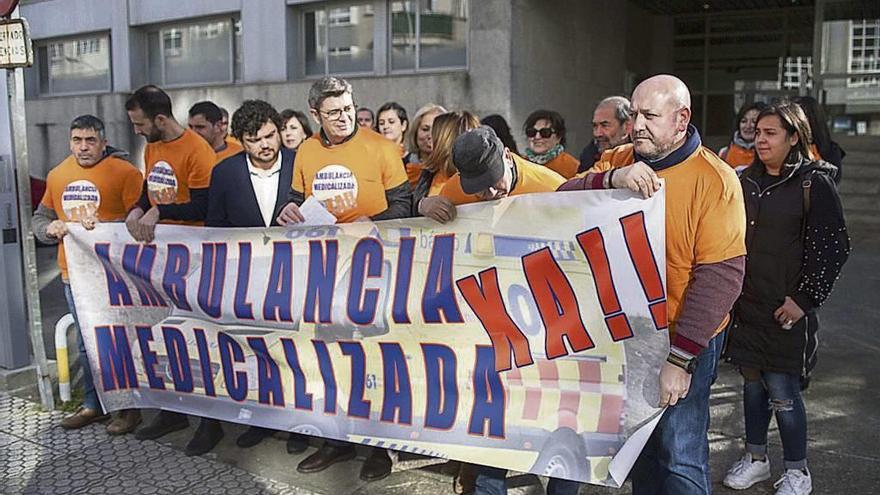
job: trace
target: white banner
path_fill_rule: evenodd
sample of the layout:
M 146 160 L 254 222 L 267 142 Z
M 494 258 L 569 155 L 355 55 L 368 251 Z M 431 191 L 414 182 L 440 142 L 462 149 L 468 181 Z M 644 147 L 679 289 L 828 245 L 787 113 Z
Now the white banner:
M 612 477 L 609 464 L 635 430 L 657 417 L 657 375 L 667 353 L 665 277 L 665 190 L 645 201 L 625 191 L 563 192 L 522 196 L 460 208 L 456 222 L 444 226 L 425 218 L 289 229 L 220 229 L 159 225 L 154 245 L 134 243 L 122 224 L 102 224 L 89 233 L 72 223 L 65 243 L 73 292 L 97 390 L 106 409 L 155 408 L 599 484 L 619 486 L 632 464 L 618 457 Z

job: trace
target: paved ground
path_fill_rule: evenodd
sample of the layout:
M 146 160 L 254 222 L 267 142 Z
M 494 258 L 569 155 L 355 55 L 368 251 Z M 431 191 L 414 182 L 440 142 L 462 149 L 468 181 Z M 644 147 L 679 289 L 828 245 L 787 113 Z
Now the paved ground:
M 36 404 L 8 396 L 0 396 L 0 495 L 39 493 L 57 495 L 72 493 L 93 494 L 201 494 L 315 493 L 341 495 L 451 493 L 451 477 L 444 473 L 441 460 L 399 459 L 390 478 L 368 485 L 357 478 L 360 460 L 344 463 L 315 475 L 299 475 L 294 466 L 307 454 L 288 456 L 283 438 L 271 438 L 247 452 L 234 447 L 234 439 L 242 429 L 233 425 L 216 451 L 200 458 L 186 458 L 181 451 L 193 430 L 186 430 L 167 436 L 159 442 L 138 442 L 131 437 L 109 438 L 98 425 L 76 432 L 65 432 L 55 425 L 63 414 L 41 412 Z M 880 390 L 871 379 L 880 376 L 880 308 L 876 294 L 880 293 L 880 239 L 859 238 L 857 234 L 854 253 L 830 302 L 823 308 L 820 357 L 813 384 L 805 395 L 809 420 L 809 458 L 816 494 L 880 494 L 880 453 L 875 449 L 880 436 Z M 712 398 L 711 459 L 716 493 L 731 494 L 719 484 L 726 468 L 739 456 L 743 437 L 740 381 L 734 370 L 724 364 Z M 44 322 L 53 322 L 66 311 L 57 278 L 53 280 L 51 250 L 40 249 L 41 271 Z M 531 475 L 516 475 L 510 480 L 511 494 L 543 494 L 541 480 Z M 775 476 L 781 472 L 781 448 L 775 428 L 771 432 L 771 459 Z M 628 486 L 619 491 L 585 486 L 581 494 L 629 493 Z M 772 479 L 746 492 L 761 495 L 773 493 Z M 51 347 L 52 330 L 47 327 L 47 345 Z

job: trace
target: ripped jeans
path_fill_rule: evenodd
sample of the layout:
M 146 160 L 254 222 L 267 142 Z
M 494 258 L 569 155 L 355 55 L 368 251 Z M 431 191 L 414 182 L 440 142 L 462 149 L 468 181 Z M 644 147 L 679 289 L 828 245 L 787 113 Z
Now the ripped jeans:
M 794 374 L 743 369 L 744 385 L 744 406 L 747 452 L 764 456 L 767 452 L 767 443 L 768 431 L 771 415 L 775 414 L 783 448 L 785 469 L 803 469 L 806 465 L 807 422 L 804 404 L 801 397 L 799 376 Z

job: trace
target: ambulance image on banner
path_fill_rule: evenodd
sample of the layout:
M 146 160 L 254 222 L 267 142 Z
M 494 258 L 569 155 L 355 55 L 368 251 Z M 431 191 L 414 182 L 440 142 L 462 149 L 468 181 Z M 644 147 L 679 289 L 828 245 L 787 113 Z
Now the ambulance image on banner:
M 591 273 L 575 242 L 473 232 L 455 240 L 455 276 L 479 270 L 489 261 L 496 267 L 510 316 L 529 339 L 534 363 L 498 373 L 494 369 L 494 352 L 478 319 L 461 303 L 463 322 L 440 325 L 400 325 L 392 322 L 390 295 L 395 274 L 394 251 L 408 232 L 385 231 L 382 276 L 369 281 L 367 288 L 378 289 L 381 312 L 365 327 L 297 322 L 284 330 L 238 325 L 218 326 L 200 319 L 172 316 L 152 327 L 154 341 L 170 341 L 166 334 L 179 332 L 186 343 L 188 364 L 167 356 L 167 346 L 152 345 L 156 360 L 148 374 L 140 347 L 132 345 L 139 383 L 150 383 L 149 373 L 172 385 L 183 375 L 190 375 L 194 388 L 187 396 L 157 393 L 142 394 L 141 399 L 159 407 L 368 445 L 479 464 L 482 459 L 507 459 L 510 469 L 608 484 L 608 464 L 636 425 L 627 425 L 626 403 L 631 396 L 644 403 L 643 380 L 627 363 L 646 362 L 641 354 L 652 351 L 667 334 L 656 331 L 649 318 L 630 318 L 634 334 L 645 337 L 614 346 L 601 330 L 593 332 L 595 348 L 556 360 L 544 356 L 543 325 L 523 274 L 521 257 L 547 247 L 575 286 L 592 287 Z M 335 299 L 343 301 L 351 272 L 348 259 L 338 267 Z M 428 258 L 415 258 L 412 287 L 424 287 Z M 272 362 L 283 400 L 264 392 L 264 377 L 272 374 Z M 334 306 L 334 321 L 345 322 L 344 310 Z M 628 406 L 649 410 L 648 404 Z M 435 379 L 438 373 L 448 380 Z

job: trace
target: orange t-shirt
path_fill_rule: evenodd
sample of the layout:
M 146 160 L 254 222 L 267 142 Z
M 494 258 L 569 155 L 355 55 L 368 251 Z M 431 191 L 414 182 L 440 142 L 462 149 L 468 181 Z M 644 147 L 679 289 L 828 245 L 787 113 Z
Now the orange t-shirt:
M 745 241 L 745 210 L 741 187 L 733 169 L 707 148 L 701 146 L 683 162 L 657 172 L 659 177 L 665 179 L 666 189 L 666 251 L 667 273 L 667 308 L 670 336 L 674 334 L 674 329 L 685 293 L 691 280 L 693 270 L 696 265 L 716 263 L 746 254 Z M 605 152 L 600 159 L 587 173 L 602 172 L 615 167 L 623 167 L 633 163 L 634 155 L 632 144 L 626 144 Z M 727 325 L 727 317 L 716 330 L 717 334 Z
M 444 186 L 448 182 L 449 178 L 444 172 L 440 171 L 435 173 L 430 186 L 427 195 L 428 197 L 435 196 L 439 195 Z
M 138 169 L 129 162 L 111 156 L 103 159 L 92 167 L 81 167 L 72 154 L 50 171 L 46 181 L 46 190 L 40 204 L 55 212 L 60 220 L 67 222 L 77 222 L 84 216 L 96 211 L 98 220 L 104 222 L 120 221 L 124 220 L 129 209 L 136 204 L 141 194 L 143 177 Z M 57 261 L 64 281 L 68 280 L 67 265 L 62 241 L 58 247 Z
M 190 189 L 201 189 L 209 187 L 212 170 L 218 159 L 214 151 L 206 141 L 193 131 L 185 129 L 183 134 L 173 141 L 148 143 L 145 149 L 145 174 L 148 197 L 151 205 L 164 204 L 184 204 L 190 202 Z M 160 223 L 200 225 L 203 222 L 189 222 L 169 220 L 164 220 Z
M 556 191 L 565 181 L 563 177 L 546 167 L 528 161 L 512 153 L 517 176 L 517 180 L 509 194 L 511 196 L 533 193 L 548 192 Z M 482 201 L 475 195 L 466 194 L 461 187 L 459 174 L 456 174 L 449 179 L 440 191 L 440 195 L 445 197 L 456 205 L 475 203 Z
M 728 165 L 735 169 L 739 167 L 748 167 L 753 163 L 755 156 L 755 149 L 746 149 L 732 142 L 727 149 L 727 154 L 725 160 Z
M 418 183 L 421 173 L 423 169 L 421 162 L 411 162 L 406 164 L 405 168 L 408 181 L 412 189 L 414 189 Z
M 407 176 L 402 163 L 398 146 L 372 130 L 360 128 L 351 139 L 335 146 L 325 146 L 318 133 L 300 144 L 295 160 L 292 188 L 307 198 L 314 195 L 341 223 L 348 223 L 363 217 L 371 217 L 385 211 L 388 207 L 385 191 L 407 184 Z
M 552 160 L 543 165 L 554 171 L 566 179 L 569 179 L 575 176 L 580 165 L 579 160 L 572 155 L 566 152 L 562 152 Z
M 226 146 L 222 151 L 215 152 L 216 156 L 216 163 L 220 162 L 231 156 L 243 151 L 243 146 L 235 139 L 227 136 L 225 140 Z

